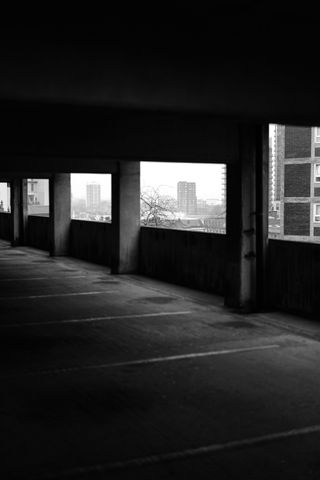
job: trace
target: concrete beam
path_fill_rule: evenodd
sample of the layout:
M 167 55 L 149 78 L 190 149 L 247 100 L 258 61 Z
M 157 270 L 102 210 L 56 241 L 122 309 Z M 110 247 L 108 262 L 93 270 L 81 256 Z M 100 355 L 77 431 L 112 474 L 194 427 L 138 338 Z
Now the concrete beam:
M 70 174 L 54 174 L 49 180 L 49 193 L 50 229 L 50 255 L 52 256 L 69 255 L 70 226 L 71 222 L 71 191 Z
M 219 163 L 231 163 L 237 160 L 238 131 L 237 121 L 209 115 L 146 110 L 101 108 L 74 108 L 70 105 L 55 105 L 22 103 L 2 105 L 0 101 L 0 115 L 3 119 L 2 141 L 0 145 L 1 167 L 3 171 L 13 172 L 30 171 L 32 178 L 36 172 L 73 173 L 117 173 L 117 161 L 159 161 Z
M 47 172 L 34 172 L 28 171 L 22 170 L 24 171 L 16 171 L 18 172 L 11 171 L 5 172 L 1 171 L 0 173 L 1 177 L 1 181 L 5 181 L 10 182 L 14 179 L 33 178 L 38 178 L 42 179 L 45 178 L 49 178 L 51 177 L 51 173 Z
M 262 308 L 266 301 L 266 254 L 268 235 L 268 133 L 267 126 L 249 125 L 240 125 L 239 130 L 239 160 L 237 164 L 227 165 L 227 211 L 226 268 L 225 302 L 226 306 L 240 309 L 244 311 L 252 311 Z
M 1 178 L 50 178 L 52 174 L 57 173 L 113 173 L 117 171 L 117 161 L 111 158 L 101 157 L 97 157 L 89 155 L 85 157 L 77 156 L 76 157 L 68 156 L 47 155 L 31 154 L 16 154 L 8 152 L 3 155 L 7 161 L 1 168 Z
M 139 263 L 139 244 L 140 222 L 140 162 L 134 161 L 120 161 L 117 174 L 112 174 L 112 225 L 113 234 L 112 263 L 111 267 L 112 273 L 129 273 L 137 271 Z

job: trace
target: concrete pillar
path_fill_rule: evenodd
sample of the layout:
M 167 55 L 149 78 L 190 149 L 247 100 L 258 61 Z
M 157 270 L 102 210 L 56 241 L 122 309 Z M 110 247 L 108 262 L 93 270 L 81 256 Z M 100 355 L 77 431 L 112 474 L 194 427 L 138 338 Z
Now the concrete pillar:
M 257 128 L 256 184 L 256 219 L 257 227 L 256 242 L 257 258 L 256 262 L 257 274 L 256 280 L 257 284 L 257 297 L 256 299 L 257 307 L 260 311 L 269 308 L 269 293 L 267 263 L 269 224 L 269 146 L 269 124 L 264 124 Z
M 28 181 L 25 177 L 25 179 L 21 179 L 20 186 L 21 195 L 20 214 L 20 218 L 21 238 L 21 244 L 26 245 L 27 243 L 27 239 L 28 217 Z
M 267 126 L 251 125 L 240 125 L 239 130 L 239 154 L 238 163 L 227 166 L 227 226 L 225 304 L 229 307 L 233 307 L 248 312 L 260 309 L 264 306 L 266 299 L 266 253 L 268 237 L 268 133 Z
M 49 181 L 49 189 L 50 233 L 50 255 L 52 256 L 69 255 L 70 226 L 71 224 L 71 191 L 70 174 L 53 174 Z
M 112 258 L 111 273 L 130 273 L 138 270 L 139 262 L 139 243 L 140 221 L 140 162 L 134 161 L 120 161 L 118 167 L 118 172 L 112 175 L 112 225 L 113 237 Z
M 22 179 L 16 178 L 11 181 L 10 191 L 11 199 L 11 232 L 12 238 L 11 242 L 13 246 L 23 245 L 27 243 L 27 222 L 28 216 L 27 193 L 27 179 Z

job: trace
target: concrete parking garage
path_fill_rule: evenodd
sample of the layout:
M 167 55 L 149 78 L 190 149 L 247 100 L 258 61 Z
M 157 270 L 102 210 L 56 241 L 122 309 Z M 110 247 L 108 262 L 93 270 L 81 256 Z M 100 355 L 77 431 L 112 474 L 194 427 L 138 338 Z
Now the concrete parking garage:
M 15 249 L 2 240 L 0 249 L 1 367 L 2 478 L 208 478 L 275 478 L 316 478 L 319 469 L 317 443 L 320 433 L 320 419 L 317 399 L 320 386 L 318 361 L 320 348 L 315 324 L 275 313 L 243 315 L 223 308 L 222 298 L 135 275 L 111 276 L 108 268 L 69 258 L 51 258 L 44 252 L 26 247 Z
M 320 125 L 319 67 L 313 46 L 318 44 L 318 19 L 312 6 L 283 2 L 216 0 L 209 8 L 199 4 L 174 8 L 117 8 L 111 4 L 101 13 L 87 5 L 82 18 L 79 4 L 69 20 L 66 11 L 37 12 L 19 21 L 18 9 L 1 27 L 0 128 L 1 182 L 10 187 L 10 212 L 0 212 L 0 238 L 11 242 L 1 244 L 0 258 L 1 386 L 1 478 L 228 478 L 285 478 L 310 479 L 319 477 L 319 375 L 318 324 L 295 317 L 291 313 L 319 319 L 320 245 L 268 239 L 269 123 L 311 128 Z M 139 162 L 223 163 L 226 167 L 227 201 L 226 235 L 156 231 L 139 226 Z M 70 173 L 111 173 L 112 177 L 112 223 L 104 227 L 70 219 Z M 48 218 L 27 216 L 26 187 L 28 177 L 49 179 L 50 208 Z M 295 139 L 298 153 L 289 163 L 300 164 L 302 151 Z M 299 211 L 306 211 L 306 198 L 294 197 L 303 204 Z M 309 175 L 293 175 L 298 185 Z M 312 187 L 312 193 L 316 202 L 320 190 Z M 50 256 L 25 246 L 45 249 Z M 184 287 L 171 286 L 163 281 L 176 282 Z M 83 260 L 99 263 L 106 266 L 93 266 Z M 198 294 L 186 287 L 206 290 Z M 135 274 L 156 277 L 157 282 Z

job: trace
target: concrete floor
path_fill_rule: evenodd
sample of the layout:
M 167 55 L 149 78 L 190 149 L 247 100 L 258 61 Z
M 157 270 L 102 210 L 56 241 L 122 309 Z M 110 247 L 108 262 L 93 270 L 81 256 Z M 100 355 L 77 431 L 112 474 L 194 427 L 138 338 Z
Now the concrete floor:
M 273 478 L 318 479 L 320 475 L 320 403 L 320 330 L 317 323 L 278 313 L 248 316 L 235 314 L 223 308 L 223 298 L 137 276 L 111 276 L 107 268 L 68 258 L 49 258 L 46 253 L 28 248 L 12 248 L 5 242 L 0 242 L 0 357 L 1 394 L 0 398 L 1 478 L 69 479 L 190 479 L 268 479 Z

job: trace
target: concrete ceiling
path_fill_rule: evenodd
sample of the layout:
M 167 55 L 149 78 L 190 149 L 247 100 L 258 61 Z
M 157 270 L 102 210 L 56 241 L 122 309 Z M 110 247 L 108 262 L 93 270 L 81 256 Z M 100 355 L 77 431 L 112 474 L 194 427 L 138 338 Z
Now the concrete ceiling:
M 318 22 L 312 5 L 305 1 L 303 6 L 285 2 L 265 1 L 215 1 L 213 8 L 184 8 L 167 10 L 161 9 L 127 10 L 125 15 L 118 11 L 107 14 L 81 15 L 78 20 L 55 21 L 52 16 L 43 18 L 40 22 L 6 23 L 1 30 L 0 49 L 2 70 L 0 78 L 0 100 L 43 102 L 151 110 L 205 112 L 219 116 L 277 122 L 320 124 L 320 104 L 318 38 Z

